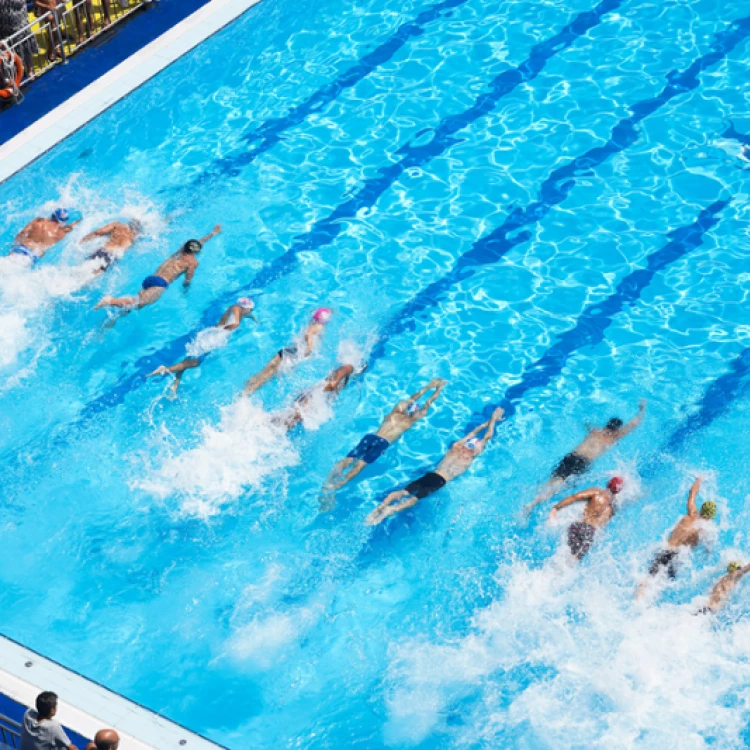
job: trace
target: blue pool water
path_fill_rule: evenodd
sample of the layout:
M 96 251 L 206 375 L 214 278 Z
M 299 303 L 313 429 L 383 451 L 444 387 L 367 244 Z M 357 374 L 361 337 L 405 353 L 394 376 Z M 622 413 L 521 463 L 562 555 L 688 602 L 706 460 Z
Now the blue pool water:
M 750 16 L 740 0 L 653 3 L 636 0 L 491 3 L 485 0 L 295 3 L 265 1 L 1 187 L 3 243 L 33 216 L 63 202 L 84 212 L 83 226 L 31 273 L 0 269 L 0 422 L 2 471 L 2 632 L 232 748 L 442 748 L 743 747 L 749 741 L 750 591 L 739 586 L 726 612 L 711 622 L 691 614 L 730 559 L 750 560 L 747 517 L 750 315 L 747 310 L 748 164 L 740 155 L 750 136 L 746 83 Z M 634 415 L 640 398 L 649 400 L 644 426 L 598 463 L 582 483 L 600 483 L 619 470 L 630 482 L 623 507 L 579 569 L 561 568 L 556 552 L 572 512 L 550 527 L 543 508 L 526 520 L 519 511 L 589 424 Z M 319 491 L 330 469 L 397 401 L 437 376 L 450 381 L 432 413 L 341 494 L 332 513 L 318 514 Z M 509 414 L 492 444 L 465 476 L 375 532 L 362 523 L 382 496 L 435 465 L 449 445 L 498 404 Z M 694 475 L 706 477 L 702 496 L 719 504 L 717 537 L 650 606 L 634 606 L 632 594 L 654 551 L 679 516 Z M 102 330 L 105 314 L 91 308 L 104 293 L 129 293 L 188 237 L 204 235 L 219 221 L 225 232 L 206 247 L 192 289 L 170 288 L 158 303 Z M 255 297 L 260 324 L 247 323 L 197 371 L 186 373 L 177 400 L 166 398 L 169 382 L 144 378 L 155 367 L 180 360 L 190 342 L 242 293 Z M 113 271 L 87 285 L 79 272 L 82 234 L 113 216 L 140 216 L 149 234 Z M 244 381 L 294 338 L 321 303 L 336 309 L 319 354 L 247 401 L 237 398 Z M 342 360 L 371 364 L 330 410 L 313 408 L 301 430 L 282 436 L 269 417 Z

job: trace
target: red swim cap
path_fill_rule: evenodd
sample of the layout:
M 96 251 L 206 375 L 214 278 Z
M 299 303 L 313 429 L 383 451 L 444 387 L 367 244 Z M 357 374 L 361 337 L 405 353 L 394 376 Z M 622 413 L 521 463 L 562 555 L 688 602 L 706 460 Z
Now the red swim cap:
M 611 478 L 607 485 L 607 487 L 611 493 L 616 494 L 620 492 L 623 488 L 624 482 L 623 477 L 616 476 Z

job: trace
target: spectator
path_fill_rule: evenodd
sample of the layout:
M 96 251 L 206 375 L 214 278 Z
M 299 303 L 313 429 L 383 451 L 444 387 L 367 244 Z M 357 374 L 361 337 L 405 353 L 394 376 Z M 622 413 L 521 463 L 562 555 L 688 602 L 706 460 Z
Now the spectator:
M 98 731 L 93 741 L 86 746 L 85 750 L 118 750 L 120 737 L 114 729 L 105 729 Z
M 24 35 L 17 33 L 29 25 L 26 0 L 0 0 L 0 40 L 7 40 L 8 44 L 17 52 L 22 61 L 26 77 L 33 77 L 33 56 L 39 52 L 35 36 L 29 31 Z
M 57 712 L 57 695 L 53 692 L 46 691 L 39 694 L 36 699 L 36 710 L 28 708 L 23 718 L 21 734 L 21 750 L 77 750 L 65 733 L 61 725 L 53 718 Z

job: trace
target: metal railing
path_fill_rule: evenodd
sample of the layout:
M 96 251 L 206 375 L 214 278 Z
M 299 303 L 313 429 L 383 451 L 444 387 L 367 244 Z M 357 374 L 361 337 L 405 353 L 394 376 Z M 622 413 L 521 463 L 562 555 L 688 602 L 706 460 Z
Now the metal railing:
M 12 750 L 20 750 L 21 730 L 21 724 L 1 714 L 0 715 L 0 750 L 4 750 L 6 747 Z
M 5 64 L 0 66 L 0 89 L 12 87 L 12 81 L 8 80 L 8 66 L 16 59 L 7 54 L 17 55 L 23 67 L 23 76 L 20 86 L 24 86 L 55 65 L 66 62 L 70 56 L 144 5 L 152 0 L 72 0 L 68 2 L 61 0 L 36 0 L 37 18 L 7 37 L 0 41 L 0 56 Z M 38 12 L 46 8 L 45 13 Z

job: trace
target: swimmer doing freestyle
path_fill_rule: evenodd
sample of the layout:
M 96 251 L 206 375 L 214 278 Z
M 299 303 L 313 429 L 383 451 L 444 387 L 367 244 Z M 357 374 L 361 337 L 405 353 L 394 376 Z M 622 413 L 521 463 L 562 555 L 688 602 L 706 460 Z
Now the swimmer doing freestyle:
M 184 284 L 185 288 L 189 287 L 199 263 L 195 256 L 200 252 L 204 244 L 221 232 L 221 226 L 217 224 L 213 231 L 200 240 L 190 240 L 185 243 L 182 248 L 161 264 L 154 275 L 149 276 L 143 281 L 141 291 L 136 295 L 118 298 L 107 295 L 93 309 L 108 307 L 124 308 L 128 310 L 140 309 L 157 301 L 162 295 L 165 289 L 178 278 L 184 274 L 185 278 Z
M 9 253 L 9 257 L 23 259 L 30 265 L 34 265 L 39 260 L 56 244 L 66 237 L 82 219 L 71 221 L 71 214 L 67 209 L 57 208 L 49 218 L 35 218 L 18 233 Z
M 637 428 L 642 422 L 645 413 L 646 401 L 641 399 L 638 415 L 625 425 L 620 418 L 613 418 L 602 428 L 592 428 L 584 440 L 572 451 L 565 456 L 553 472 L 552 477 L 538 492 L 533 502 L 527 505 L 524 510 L 527 514 L 535 506 L 549 499 L 563 489 L 571 478 L 584 474 L 590 467 L 594 461 L 610 449 L 619 441 Z
M 674 527 L 667 541 L 666 547 L 656 554 L 649 568 L 648 573 L 650 578 L 643 581 L 639 586 L 636 593 L 636 599 L 640 599 L 648 587 L 651 580 L 663 572 L 671 580 L 675 580 L 677 576 L 680 554 L 694 549 L 703 539 L 716 514 L 716 504 L 711 501 L 705 501 L 698 511 L 696 501 L 702 482 L 702 478 L 696 478 L 690 490 L 687 502 L 687 512 Z
M 174 374 L 175 378 L 171 388 L 172 393 L 176 393 L 186 370 L 198 368 L 212 351 L 224 345 L 225 341 L 217 342 L 210 339 L 211 333 L 223 331 L 231 333 L 238 329 L 243 319 L 248 315 L 257 323 L 257 319 L 254 314 L 254 301 L 248 297 L 242 297 L 225 311 L 217 324 L 212 328 L 201 331 L 196 338 L 187 348 L 189 356 L 178 363 L 169 367 L 161 365 L 145 377 L 165 376 L 169 374 Z
M 366 466 L 376 461 L 385 451 L 392 444 L 426 415 L 446 384 L 446 380 L 434 379 L 429 384 L 407 399 L 399 402 L 385 418 L 377 432 L 366 435 L 354 449 L 343 459 L 337 463 L 329 477 L 324 489 L 329 491 L 338 489 L 346 484 L 359 474 Z M 435 390 L 422 407 L 417 403 L 429 390 Z
M 89 256 L 88 261 L 96 261 L 95 275 L 103 274 L 114 263 L 120 260 L 142 234 L 144 230 L 143 225 L 139 220 L 133 219 L 126 223 L 119 221 L 111 222 L 83 237 L 80 242 L 85 243 L 98 238 L 106 238 L 102 246 Z
M 727 567 L 727 571 L 712 588 L 707 605 L 698 610 L 695 614 L 717 614 L 722 607 L 724 606 L 729 595 L 734 588 L 747 573 L 750 572 L 750 564 L 743 567 L 738 561 L 731 561 Z
M 315 311 L 310 321 L 302 334 L 300 343 L 282 348 L 272 359 L 261 372 L 255 375 L 248 380 L 243 390 L 243 395 L 250 395 L 254 393 L 281 371 L 282 365 L 289 366 L 309 357 L 314 351 L 326 325 L 332 317 L 332 310 L 324 307 Z
M 568 529 L 567 541 L 570 552 L 573 558 L 580 561 L 590 550 L 596 537 L 596 533 L 609 523 L 616 512 L 615 503 L 615 498 L 622 490 L 624 483 L 623 478 L 615 476 L 611 479 L 605 488 L 592 488 L 570 495 L 555 505 L 550 512 L 550 521 L 554 521 L 559 510 L 578 502 L 585 502 L 582 520 L 571 524 Z
M 502 408 L 496 408 L 490 419 L 468 433 L 465 437 L 454 443 L 435 470 L 410 483 L 405 489 L 391 492 L 380 505 L 368 515 L 365 521 L 366 525 L 377 525 L 388 517 L 414 506 L 421 500 L 434 493 L 459 476 L 466 472 L 473 462 L 484 450 L 487 443 L 493 436 L 496 423 L 500 420 L 504 412 Z M 477 435 L 484 430 L 483 438 Z

